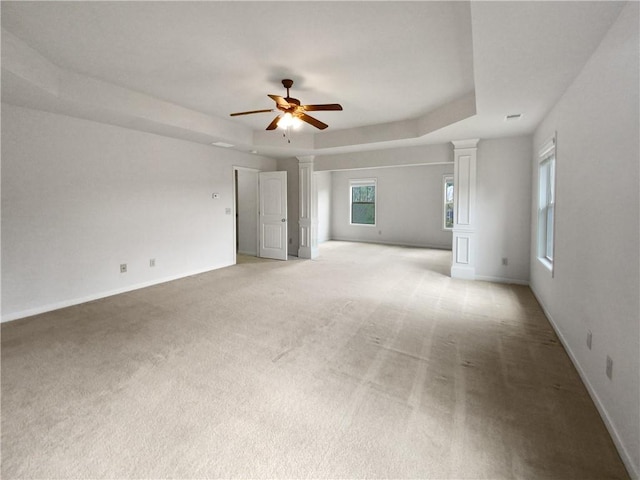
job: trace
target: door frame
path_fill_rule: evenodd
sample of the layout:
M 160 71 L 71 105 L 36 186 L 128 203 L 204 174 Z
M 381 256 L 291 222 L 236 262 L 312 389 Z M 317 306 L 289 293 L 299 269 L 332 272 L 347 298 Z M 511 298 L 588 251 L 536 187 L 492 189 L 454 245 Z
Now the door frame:
M 259 174 L 261 170 L 254 168 L 233 165 L 232 170 L 232 196 L 233 200 L 232 205 L 233 230 L 232 240 L 233 262 L 234 266 L 237 262 L 237 227 L 238 229 L 237 220 L 237 211 L 238 207 L 237 203 L 236 176 L 238 171 L 245 171 L 255 173 L 257 177 L 256 186 L 256 210 L 257 214 L 255 219 L 256 233 L 256 256 L 259 256 L 259 246 L 260 241 L 259 228 Z

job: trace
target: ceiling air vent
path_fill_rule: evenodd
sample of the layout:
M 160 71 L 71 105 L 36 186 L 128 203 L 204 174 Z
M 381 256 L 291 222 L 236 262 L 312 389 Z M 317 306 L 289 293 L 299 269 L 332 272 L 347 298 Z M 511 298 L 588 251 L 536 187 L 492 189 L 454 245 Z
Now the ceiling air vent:
M 220 147 L 229 148 L 234 146 L 233 144 L 225 143 L 227 142 L 218 141 L 216 142 L 211 143 L 211 145 Z
M 522 114 L 510 114 L 505 116 L 505 121 L 510 121 L 519 120 L 522 116 Z

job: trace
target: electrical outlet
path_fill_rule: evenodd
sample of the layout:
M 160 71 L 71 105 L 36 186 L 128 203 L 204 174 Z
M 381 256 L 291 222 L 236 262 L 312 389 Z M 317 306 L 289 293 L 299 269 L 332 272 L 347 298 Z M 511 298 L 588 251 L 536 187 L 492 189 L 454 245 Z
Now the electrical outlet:
M 607 376 L 611 381 L 612 377 L 613 361 L 610 356 L 607 355 L 606 360 L 606 374 Z
M 587 346 L 591 351 L 592 347 L 592 332 L 589 330 L 587 333 L 587 337 L 586 342 Z
M 155 258 L 151 258 L 153 259 L 150 259 L 149 264 L 150 267 L 155 267 L 156 263 Z
M 127 264 L 120 264 L 120 273 L 126 273 L 127 271 Z
M 227 215 L 231 215 L 231 208 L 225 208 L 225 214 Z
M 508 264 L 508 259 L 507 257 L 503 257 L 502 260 L 502 264 L 503 266 L 507 266 Z

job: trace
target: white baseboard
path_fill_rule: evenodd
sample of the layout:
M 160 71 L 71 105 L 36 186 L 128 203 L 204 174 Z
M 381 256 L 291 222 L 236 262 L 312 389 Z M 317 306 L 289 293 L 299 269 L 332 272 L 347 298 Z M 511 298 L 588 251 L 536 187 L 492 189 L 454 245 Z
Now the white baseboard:
M 487 276 L 482 276 L 476 275 L 474 280 L 494 282 L 499 283 L 512 284 L 528 286 L 529 282 L 528 280 L 514 279 L 505 277 Z
M 600 415 L 603 420 L 608 431 L 629 474 L 632 479 L 636 480 L 640 480 L 640 474 L 639 467 L 633 463 L 632 459 L 610 417 L 604 405 L 592 385 L 565 338 L 553 319 L 551 315 L 543 302 L 532 286 L 530 288 L 548 320 L 566 351 L 579 374 Z
M 451 250 L 451 246 L 443 245 L 417 244 L 382 241 L 364 240 L 359 240 L 348 238 L 332 237 L 329 241 L 340 241 L 358 243 L 367 243 L 394 246 L 421 248 L 435 249 L 442 250 Z
M 1 321 L 3 323 L 64 308 L 115 295 L 179 279 L 199 274 L 204 273 L 231 265 L 231 264 L 184 273 L 177 275 L 166 277 L 121 288 L 77 298 L 52 303 L 37 307 L 3 315 Z

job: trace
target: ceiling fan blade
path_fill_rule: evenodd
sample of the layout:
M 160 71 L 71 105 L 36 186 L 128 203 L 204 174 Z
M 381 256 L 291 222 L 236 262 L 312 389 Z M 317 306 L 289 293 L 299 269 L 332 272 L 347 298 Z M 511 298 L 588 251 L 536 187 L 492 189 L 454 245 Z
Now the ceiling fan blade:
M 266 129 L 267 130 L 272 130 L 276 129 L 278 125 L 278 121 L 281 119 L 280 115 L 279 115 L 274 118 L 274 119 L 268 126 Z
M 318 104 L 314 105 L 302 105 L 302 108 L 307 111 L 334 111 L 343 110 L 342 106 L 339 104 Z
M 258 110 L 242 112 L 232 113 L 231 112 L 230 116 L 236 116 L 252 114 L 259 113 L 268 112 L 272 112 L 275 110 L 271 109 L 264 109 L 262 110 Z
M 287 109 L 291 107 L 291 105 L 282 97 L 277 95 L 273 95 L 269 94 L 268 96 L 275 101 L 278 106 Z
M 310 116 L 303 113 L 299 113 L 297 116 L 302 120 L 312 125 L 317 128 L 322 130 L 328 127 L 328 125 Z

